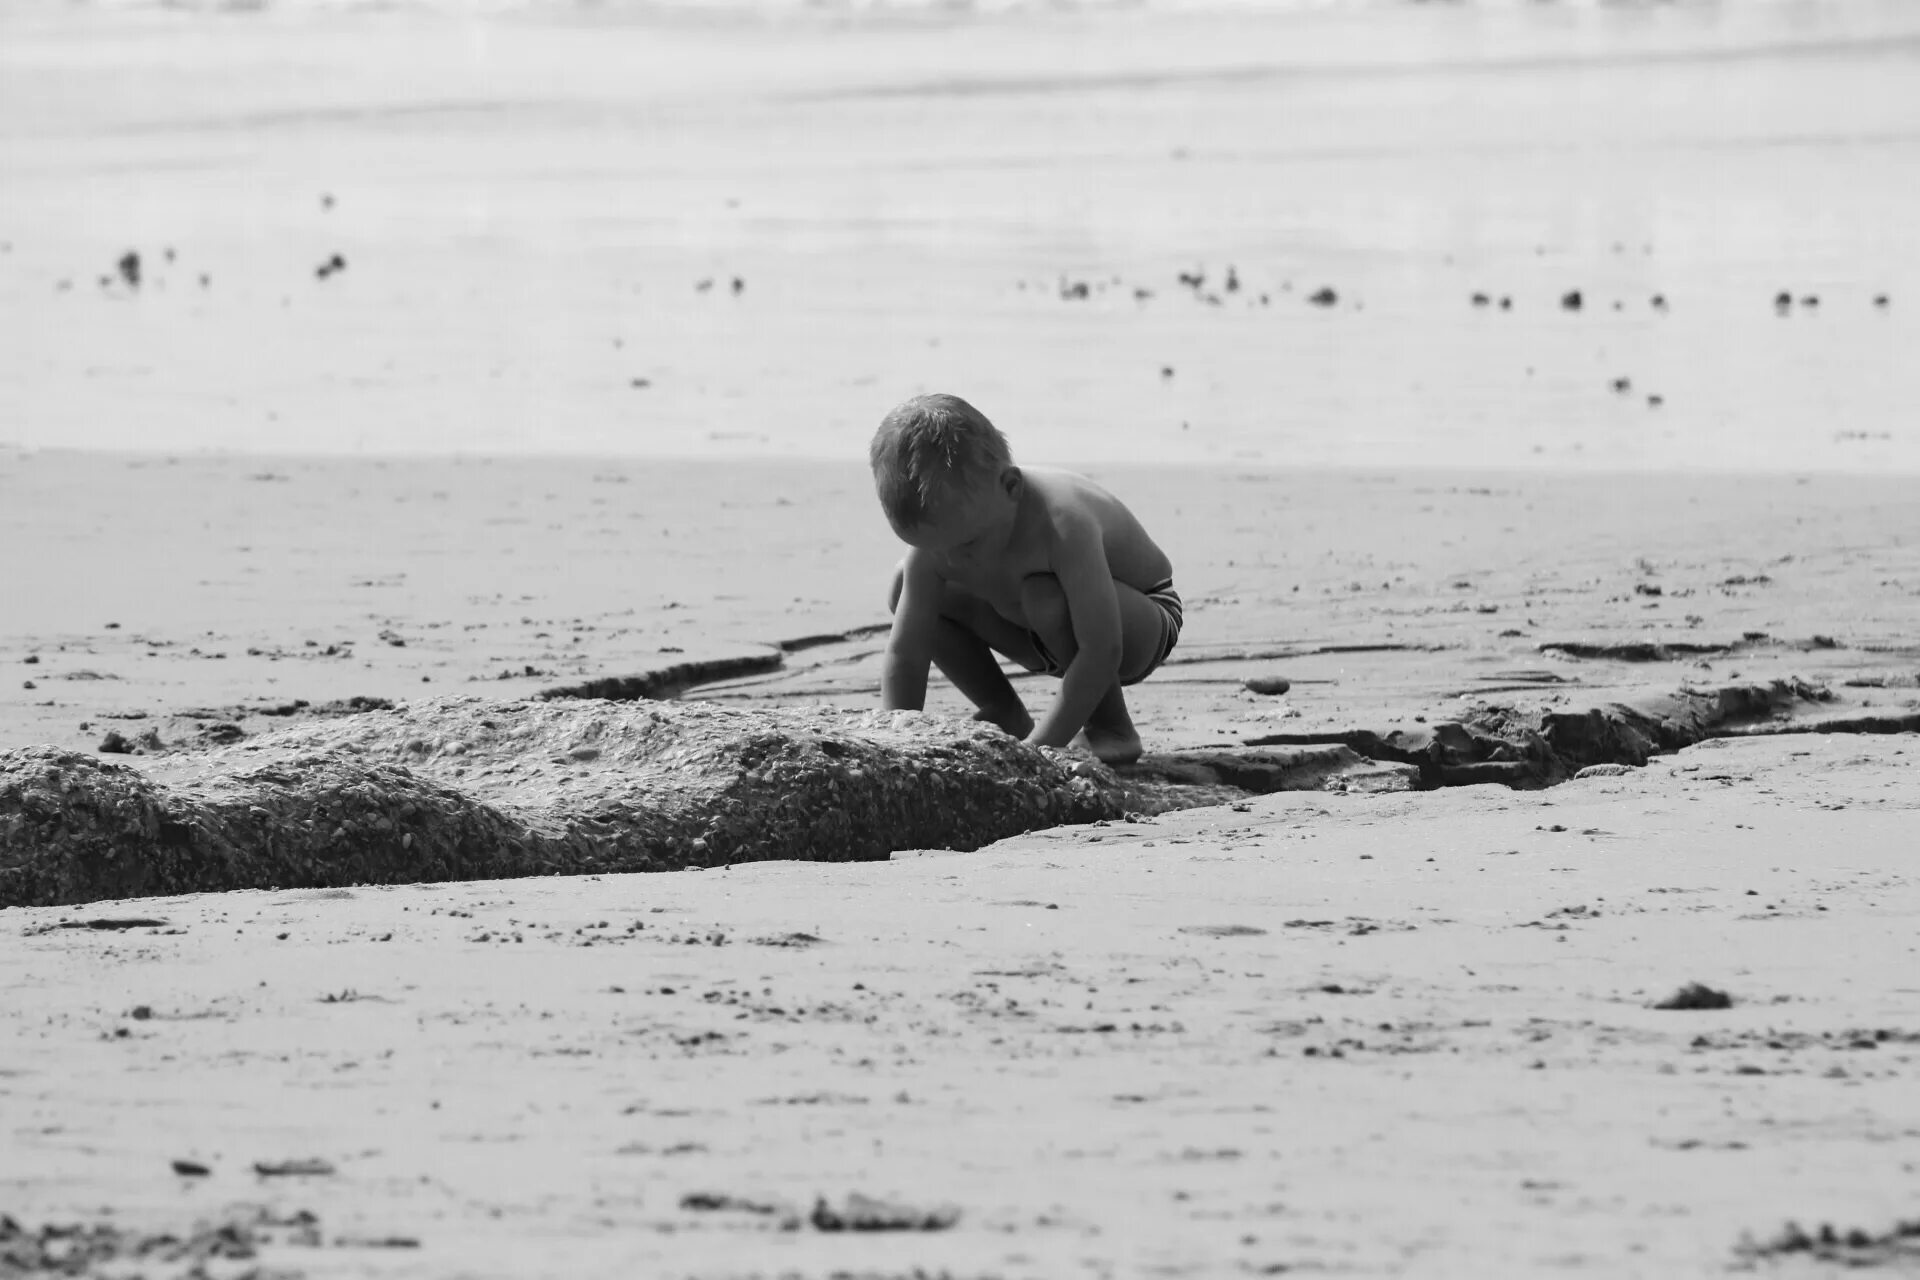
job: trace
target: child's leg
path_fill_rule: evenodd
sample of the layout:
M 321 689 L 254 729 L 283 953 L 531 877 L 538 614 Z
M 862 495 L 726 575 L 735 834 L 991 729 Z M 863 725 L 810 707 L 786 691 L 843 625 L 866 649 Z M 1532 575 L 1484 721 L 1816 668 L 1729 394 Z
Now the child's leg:
M 1033 729 L 1033 719 L 999 666 L 995 650 L 1032 669 L 1040 663 L 1024 630 L 1004 619 L 982 599 L 950 588 L 943 599 L 939 626 L 934 634 L 932 663 L 979 709 L 974 719 L 993 724 L 1015 737 L 1024 738 Z M 896 571 L 889 598 L 889 610 L 896 608 L 903 578 Z
M 1158 654 L 1165 634 L 1166 616 L 1159 606 L 1128 584 L 1114 583 L 1121 616 L 1122 652 L 1118 681 L 1105 693 L 1090 715 L 1084 729 L 1088 744 L 1096 756 L 1111 764 L 1130 763 L 1141 756 L 1143 748 L 1125 702 L 1121 684 L 1147 670 Z M 1065 595 L 1054 574 L 1035 574 L 1022 581 L 1022 604 L 1032 629 L 1063 668 L 1078 652 Z

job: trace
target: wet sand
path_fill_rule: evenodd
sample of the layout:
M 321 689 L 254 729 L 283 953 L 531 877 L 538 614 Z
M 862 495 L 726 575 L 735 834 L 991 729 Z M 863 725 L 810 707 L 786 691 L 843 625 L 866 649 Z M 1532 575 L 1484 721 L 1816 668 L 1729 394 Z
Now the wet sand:
M 17 542 L 59 549 L 19 564 L 14 581 L 33 611 L 9 615 L 2 659 L 15 676 L 0 687 L 0 743 L 94 747 L 109 728 L 189 744 L 208 722 L 264 731 L 289 704 L 477 691 L 515 698 L 586 680 L 735 657 L 777 660 L 778 670 L 703 687 L 702 696 L 743 703 L 800 700 L 863 709 L 876 703 L 887 575 L 899 554 L 859 463 L 137 457 L 0 452 L 1 533 Z M 1171 554 L 1190 620 L 1173 661 L 1131 697 L 1148 744 L 1172 750 L 1271 734 L 1382 727 L 1448 718 L 1479 698 L 1590 706 L 1641 692 L 1795 676 L 1829 684 L 1849 708 L 1911 711 L 1920 564 L 1908 514 L 1920 506 L 1920 480 L 1849 476 L 1691 476 L 1093 467 L 1136 510 Z M 1266 674 L 1292 681 L 1287 697 L 1252 695 L 1242 682 Z M 963 712 L 959 697 L 937 682 L 930 707 Z M 1043 678 L 1020 679 L 1031 703 L 1049 695 Z M 1632 662 L 1578 657 L 1611 646 Z
M 624 9 L 438 17 L 411 9 L 106 10 L 28 0 L 0 15 L 0 210 L 1 438 L 41 447 L 320 453 L 846 456 L 888 406 L 919 390 L 959 390 L 1008 427 L 1028 460 L 1575 468 L 1920 470 L 1908 407 L 1920 399 L 1920 208 L 1913 8 L 1879 0 L 1748 6 L 1560 6 L 886 16 L 724 20 Z M 139 288 L 119 269 L 139 254 Z

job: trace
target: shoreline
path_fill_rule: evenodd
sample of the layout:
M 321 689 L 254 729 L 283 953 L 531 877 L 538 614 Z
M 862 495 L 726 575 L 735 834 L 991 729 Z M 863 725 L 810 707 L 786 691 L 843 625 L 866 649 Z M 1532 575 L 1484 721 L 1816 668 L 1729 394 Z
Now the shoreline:
M 1264 456 L 1230 457 L 1108 457 L 1090 454 L 1077 457 L 1016 458 L 1017 463 L 1063 468 L 1093 475 L 1108 473 L 1141 476 L 1167 471 L 1188 475 L 1320 476 L 1359 480 L 1483 481 L 1520 480 L 1699 482 L 1854 480 L 1900 486 L 1920 480 L 1920 471 L 1892 470 L 1856 464 L 1759 467 L 1728 465 L 1593 465 L 1549 459 L 1523 459 L 1504 464 L 1428 461 L 1399 464 L 1374 461 L 1293 463 Z M 544 451 L 537 449 L 381 451 L 310 451 L 230 446 L 148 448 L 36 445 L 0 439 L 0 459 L 97 459 L 141 467 L 201 462 L 255 463 L 270 470 L 274 464 L 364 465 L 372 468 L 520 464 L 533 466 L 627 468 L 656 465 L 679 468 L 727 467 L 853 470 L 865 475 L 863 438 L 851 438 L 853 447 L 814 453 L 658 452 L 647 450 L 587 452 Z
M 941 387 L 968 395 L 1036 462 L 1112 458 L 1335 463 L 1389 459 L 1502 466 L 1920 470 L 1914 325 L 1920 312 L 1920 196 L 1906 183 L 1918 97 L 1893 50 L 1916 38 L 1910 11 L 1850 2 L 1814 10 L 1566 12 L 1405 9 L 1271 19 L 1088 14 L 1032 42 L 992 21 L 936 31 L 595 30 L 591 24 L 324 21 L 287 30 L 240 15 L 170 14 L 72 52 L 104 14 L 21 34 L 0 87 L 0 158 L 15 198 L 0 219 L 0 291 L 16 301 L 13 342 L 0 349 L 0 396 L 16 401 L 8 433 L 32 444 L 220 445 L 267 451 L 486 448 L 590 454 L 834 453 L 905 395 Z M 1281 67 L 1397 49 L 1483 50 L 1495 46 L 1619 56 L 1578 70 L 1426 66 L 1365 84 L 1342 76 L 1175 80 L 1146 91 L 1047 81 L 1060 71 L 1154 73 L 1270 60 Z M 1717 57 L 1766 34 L 1862 38 L 1853 50 Z M 1689 64 L 1644 57 L 1647 38 L 1679 30 L 1702 54 Z M 1047 92 L 997 92 L 1007 75 L 1050 85 Z M 981 83 L 951 93 L 956 61 Z

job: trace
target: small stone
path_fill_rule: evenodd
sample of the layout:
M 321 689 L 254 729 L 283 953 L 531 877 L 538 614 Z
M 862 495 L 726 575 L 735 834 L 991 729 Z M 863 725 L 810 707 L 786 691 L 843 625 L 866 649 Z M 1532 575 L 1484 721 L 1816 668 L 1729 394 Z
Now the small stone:
M 1580 311 L 1585 303 L 1581 290 L 1571 290 L 1562 295 L 1559 303 L 1563 309 L 1569 311 Z
M 300 1158 L 283 1161 L 268 1161 L 254 1162 L 253 1171 L 260 1177 L 325 1177 L 335 1174 L 335 1168 L 330 1162 L 316 1158 Z
M 1574 776 L 1574 780 L 1583 780 L 1591 778 L 1624 776 L 1634 772 L 1633 767 L 1619 763 L 1599 763 L 1582 768 Z
M 1256 694 L 1274 696 L 1286 694 L 1290 689 L 1290 680 L 1279 676 L 1255 676 L 1244 680 L 1244 686 L 1247 690 Z
M 1665 999 L 1654 1004 L 1653 1008 L 1659 1010 L 1713 1010 L 1730 1008 L 1733 1004 L 1732 997 L 1728 993 L 1708 987 L 1698 982 L 1689 982 Z

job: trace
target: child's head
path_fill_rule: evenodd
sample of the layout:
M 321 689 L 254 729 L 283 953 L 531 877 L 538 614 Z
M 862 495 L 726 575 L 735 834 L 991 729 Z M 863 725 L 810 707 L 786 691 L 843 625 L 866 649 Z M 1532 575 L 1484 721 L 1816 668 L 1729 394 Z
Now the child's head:
M 913 531 L 935 516 L 942 505 L 983 486 L 994 484 L 1012 464 L 1010 449 L 1004 436 L 983 414 L 958 396 L 932 393 L 910 399 L 886 414 L 870 445 L 870 461 L 880 502 L 891 525 L 900 532 Z

